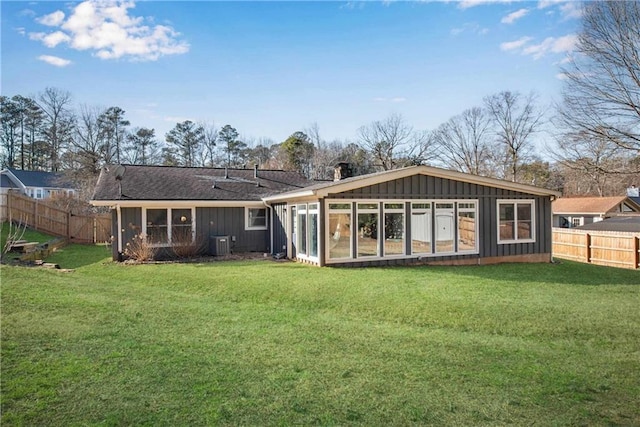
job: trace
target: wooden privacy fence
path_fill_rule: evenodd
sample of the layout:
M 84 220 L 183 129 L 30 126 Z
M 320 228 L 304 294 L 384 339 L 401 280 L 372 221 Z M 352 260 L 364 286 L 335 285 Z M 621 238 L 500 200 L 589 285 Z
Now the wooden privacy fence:
M 593 264 L 633 269 L 640 269 L 640 233 L 577 230 L 561 228 L 553 228 L 552 234 L 553 250 L 553 256 Z
M 77 215 L 54 206 L 49 203 L 13 193 L 9 193 L 7 197 L 7 216 L 9 220 L 22 223 L 33 229 L 49 234 L 66 238 L 75 243 L 92 243 L 109 242 L 111 237 L 111 218 L 110 214 L 88 215 Z

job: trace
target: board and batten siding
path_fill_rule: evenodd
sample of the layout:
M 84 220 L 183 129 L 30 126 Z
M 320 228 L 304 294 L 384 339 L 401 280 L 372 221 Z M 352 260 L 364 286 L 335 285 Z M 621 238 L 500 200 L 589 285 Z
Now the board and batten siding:
M 196 207 L 196 235 L 198 239 L 204 239 L 207 243 L 211 236 L 229 236 L 231 240 L 230 244 L 232 252 L 270 252 L 269 241 L 269 230 L 245 230 L 245 207 Z M 267 224 L 270 224 L 269 209 L 267 209 Z
M 287 205 L 283 203 L 272 205 L 273 220 L 272 224 L 273 228 L 273 248 L 272 253 L 287 252 L 287 236 L 286 232 L 287 228 Z
M 327 199 L 371 199 L 375 200 L 398 199 L 410 200 L 414 199 L 433 200 L 456 199 L 456 200 L 471 199 L 478 200 L 478 232 L 479 254 L 454 255 L 428 258 L 434 261 L 451 261 L 478 258 L 503 257 L 551 253 L 551 218 L 551 200 L 549 196 L 538 196 L 510 190 L 424 175 L 411 176 L 359 188 L 339 193 L 329 194 Z M 498 220 L 497 199 L 512 199 L 535 200 L 535 242 L 498 244 Z M 408 260 L 398 259 L 378 260 L 366 264 L 385 265 L 404 264 Z M 348 263 L 342 265 L 363 266 L 362 262 Z
M 131 241 L 133 237 L 142 232 L 142 208 L 137 207 L 135 208 L 121 208 L 121 230 L 117 230 L 118 225 L 117 216 L 117 212 L 113 210 L 113 226 L 116 231 L 113 235 L 117 236 L 120 232 L 122 236 L 122 252 L 124 253 L 127 243 Z M 113 246 L 115 247 L 114 254 L 114 259 L 118 259 L 117 246 L 117 239 Z

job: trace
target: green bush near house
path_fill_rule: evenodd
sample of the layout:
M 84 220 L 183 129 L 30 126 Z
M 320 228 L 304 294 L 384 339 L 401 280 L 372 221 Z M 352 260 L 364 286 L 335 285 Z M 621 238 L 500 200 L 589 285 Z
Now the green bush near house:
M 2 266 L 2 350 L 1 381 L 3 425 L 535 425 L 640 425 L 640 273 L 568 262 L 561 264 L 349 269 L 311 267 L 289 262 L 258 261 L 133 265 L 112 263 L 106 248 L 69 245 L 49 259 L 74 272 Z

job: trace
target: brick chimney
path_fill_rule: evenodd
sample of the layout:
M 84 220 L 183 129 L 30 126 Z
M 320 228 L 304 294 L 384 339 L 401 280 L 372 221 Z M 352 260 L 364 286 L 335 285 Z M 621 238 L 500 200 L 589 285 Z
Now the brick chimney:
M 341 162 L 337 164 L 336 165 L 334 169 L 334 181 L 340 181 L 340 180 L 348 178 L 352 176 L 352 169 L 349 163 L 345 162 Z

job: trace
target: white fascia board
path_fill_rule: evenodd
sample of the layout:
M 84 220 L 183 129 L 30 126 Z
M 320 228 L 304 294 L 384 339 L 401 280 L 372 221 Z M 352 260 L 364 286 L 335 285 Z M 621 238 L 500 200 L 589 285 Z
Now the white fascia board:
M 316 191 L 310 190 L 301 190 L 303 191 L 292 193 L 284 194 L 265 197 L 262 200 L 266 203 L 271 203 L 283 201 L 288 201 L 304 199 L 315 198 L 316 196 Z
M 264 203 L 261 201 L 219 201 L 197 200 L 91 200 L 90 203 L 94 206 L 104 206 L 113 207 L 118 206 L 122 208 L 141 207 L 169 207 L 173 208 L 190 207 L 264 207 Z
M 26 191 L 27 187 L 22 183 L 22 181 L 17 178 L 9 169 L 6 169 L 1 172 L 7 175 L 7 177 L 22 189 L 22 191 Z

